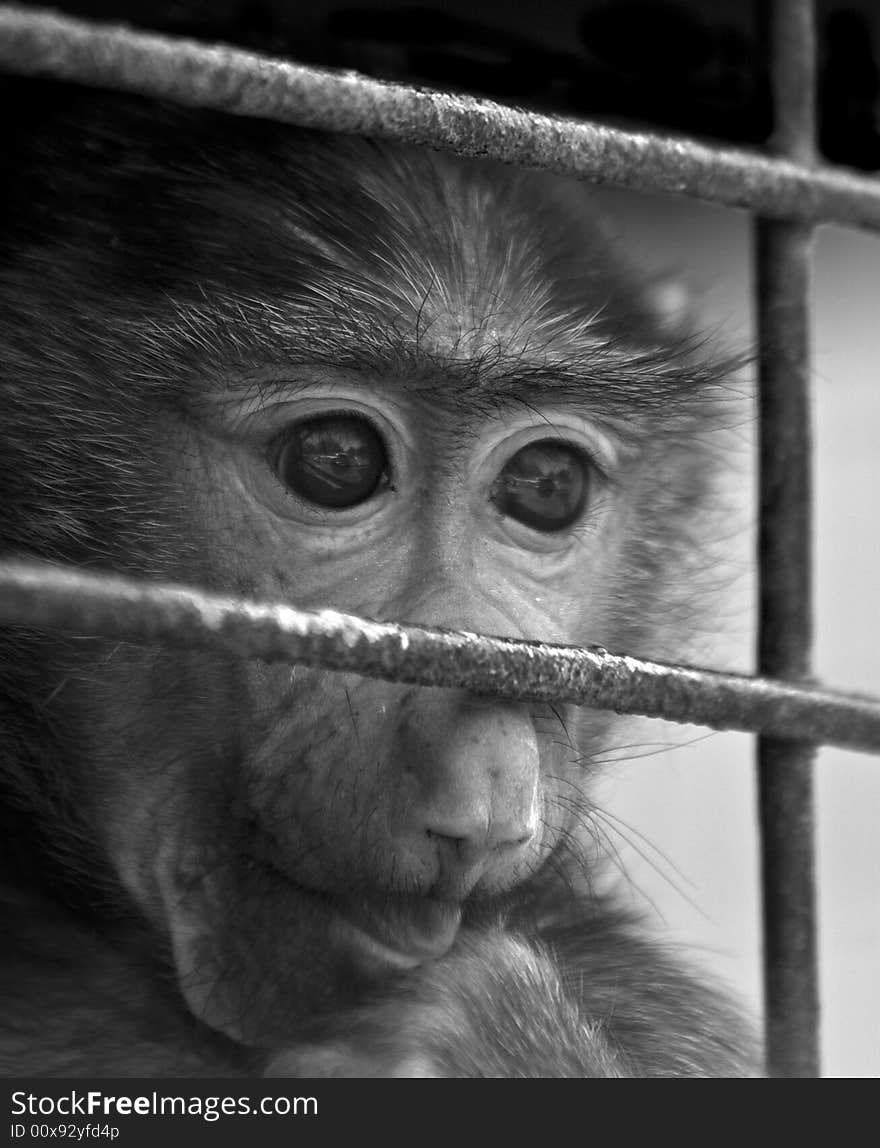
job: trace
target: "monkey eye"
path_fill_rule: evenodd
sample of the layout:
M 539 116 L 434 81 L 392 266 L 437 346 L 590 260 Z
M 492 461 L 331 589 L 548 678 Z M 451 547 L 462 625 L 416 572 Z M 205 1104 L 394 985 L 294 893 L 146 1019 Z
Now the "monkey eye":
M 535 530 L 548 533 L 564 530 L 576 522 L 583 512 L 589 491 L 589 462 L 581 451 L 572 445 L 555 440 L 548 439 L 531 443 L 518 451 L 508 460 L 492 486 L 490 499 L 501 513 Z
M 383 439 L 369 421 L 357 415 L 344 413 L 333 413 L 311 418 L 294 424 L 284 432 L 274 466 L 281 481 L 301 498 L 321 507 L 341 509 L 355 506 L 367 500 L 389 481 L 389 462 Z

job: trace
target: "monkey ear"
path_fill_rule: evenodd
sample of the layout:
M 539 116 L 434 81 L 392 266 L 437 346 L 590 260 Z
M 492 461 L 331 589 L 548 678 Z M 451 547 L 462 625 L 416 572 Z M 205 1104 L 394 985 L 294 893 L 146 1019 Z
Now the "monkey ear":
M 661 328 L 671 336 L 684 336 L 693 329 L 695 317 L 695 308 L 691 288 L 683 278 L 671 274 L 659 276 L 649 281 L 645 287 L 645 299 L 655 321 Z

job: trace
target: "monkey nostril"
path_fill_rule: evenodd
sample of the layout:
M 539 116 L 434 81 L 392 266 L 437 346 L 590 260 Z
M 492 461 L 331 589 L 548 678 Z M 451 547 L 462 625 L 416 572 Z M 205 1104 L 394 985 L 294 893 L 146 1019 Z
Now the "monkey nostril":
M 426 832 L 429 840 L 436 848 L 443 862 L 457 868 L 470 868 L 480 864 L 489 855 L 491 848 L 487 839 L 468 836 L 457 836 L 428 828 Z
M 534 830 L 528 830 L 521 835 L 506 841 L 503 841 L 498 844 L 497 848 L 502 850 L 517 849 L 523 848 L 531 842 L 535 835 Z
M 501 856 L 508 857 L 511 853 L 524 849 L 534 837 L 534 832 L 529 830 L 515 835 L 490 831 L 485 833 L 461 835 L 428 828 L 426 832 L 428 839 L 437 848 L 442 864 L 459 869 L 469 869 L 481 867 Z

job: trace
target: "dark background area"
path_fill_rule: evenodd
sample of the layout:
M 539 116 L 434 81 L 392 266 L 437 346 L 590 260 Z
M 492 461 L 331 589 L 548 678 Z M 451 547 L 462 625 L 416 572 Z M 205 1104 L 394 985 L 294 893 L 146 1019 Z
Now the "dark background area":
M 377 77 L 481 94 L 503 101 L 571 115 L 642 123 L 669 131 L 746 145 L 764 143 L 772 128 L 765 44 L 766 1 L 725 0 L 535 0 L 447 0 L 432 4 L 413 4 L 400 0 L 368 0 L 358 4 L 327 0 L 64 0 L 54 6 L 77 14 L 126 21 L 141 27 L 231 43 L 316 64 L 354 69 Z M 822 152 L 832 161 L 868 171 L 880 170 L 880 71 L 877 64 L 880 6 L 871 0 L 842 3 L 824 0 L 817 5 L 820 35 L 819 135 Z

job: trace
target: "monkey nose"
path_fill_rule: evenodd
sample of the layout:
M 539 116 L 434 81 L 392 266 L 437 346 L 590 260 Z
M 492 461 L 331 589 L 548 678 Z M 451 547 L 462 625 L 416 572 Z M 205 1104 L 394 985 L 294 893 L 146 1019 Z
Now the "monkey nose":
M 401 724 L 401 744 L 397 747 L 406 765 L 405 816 L 410 844 L 439 872 L 441 885 L 468 891 L 479 881 L 497 888 L 509 884 L 539 829 L 540 769 L 538 741 L 528 709 L 512 704 L 485 701 L 451 691 L 427 691 L 414 701 Z

